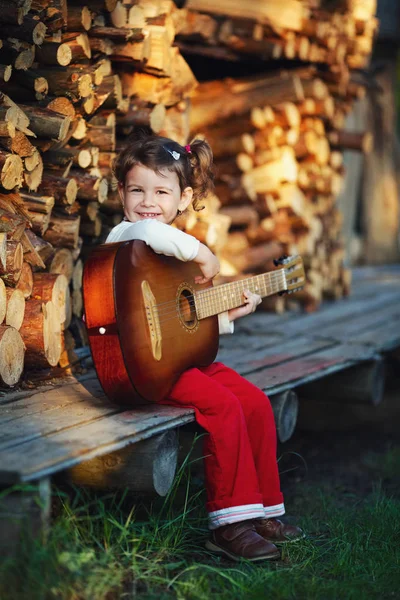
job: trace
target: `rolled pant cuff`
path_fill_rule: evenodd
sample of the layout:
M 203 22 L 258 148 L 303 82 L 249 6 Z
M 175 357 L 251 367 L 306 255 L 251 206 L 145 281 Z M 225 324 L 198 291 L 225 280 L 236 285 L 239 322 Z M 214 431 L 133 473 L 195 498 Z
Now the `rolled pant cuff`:
M 285 507 L 283 503 L 280 503 L 280 504 L 272 506 L 264 506 L 264 513 L 265 518 L 272 518 L 284 515 L 285 513 Z
M 235 506 L 208 513 L 209 521 L 209 529 L 212 530 L 225 525 L 246 520 L 258 518 L 265 518 L 266 515 L 265 510 L 262 504 L 249 504 L 247 505 Z

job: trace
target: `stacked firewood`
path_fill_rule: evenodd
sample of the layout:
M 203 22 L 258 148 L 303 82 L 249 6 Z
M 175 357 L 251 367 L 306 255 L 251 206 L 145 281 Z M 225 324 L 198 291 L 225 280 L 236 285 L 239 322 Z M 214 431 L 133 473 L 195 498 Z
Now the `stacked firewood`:
M 341 214 L 334 205 L 344 180 L 343 149 L 367 152 L 372 148 L 372 138 L 368 132 L 354 132 L 345 130 L 345 120 L 357 100 L 365 95 L 365 82 L 355 69 L 367 68 L 377 24 L 375 17 L 376 1 L 344 0 L 340 2 L 300 2 L 296 0 L 274 0 L 246 3 L 229 0 L 213 3 L 208 0 L 187 0 L 186 25 L 179 33 L 178 42 L 182 52 L 234 62 L 250 56 L 267 61 L 270 66 L 276 59 L 284 68 L 243 78 L 208 81 L 199 85 L 191 102 L 191 132 L 205 137 L 213 148 L 217 170 L 216 193 L 221 205 L 217 214 L 189 215 L 183 226 L 188 233 L 216 239 L 220 254 L 223 280 L 239 278 L 244 274 L 262 272 L 276 254 L 302 254 L 307 268 L 307 283 L 304 290 L 292 297 L 308 311 L 316 310 L 323 298 L 338 298 L 349 293 L 352 273 L 343 266 L 344 251 L 341 236 Z M 280 312 L 293 303 L 293 298 L 277 297 L 264 303 Z M 290 62 L 282 62 L 283 58 L 296 60 L 296 67 L 289 69 Z M 220 219 L 224 216 L 231 220 L 230 228 Z M 299 67 L 299 60 L 315 64 Z
M 189 135 L 188 98 L 197 81 L 177 47 L 173 45 L 180 12 L 171 0 L 146 0 L 124 4 L 115 0 L 91 0 L 85 4 L 63 0 L 10 0 L 0 4 L 0 222 L 0 384 L 15 385 L 25 370 L 61 367 L 68 372 L 69 364 L 75 360 L 74 345 L 87 343 L 82 319 L 82 279 L 83 261 L 93 245 L 104 240 L 109 230 L 122 219 L 122 211 L 110 169 L 119 146 L 136 125 L 148 125 L 156 132 L 170 136 L 184 143 Z

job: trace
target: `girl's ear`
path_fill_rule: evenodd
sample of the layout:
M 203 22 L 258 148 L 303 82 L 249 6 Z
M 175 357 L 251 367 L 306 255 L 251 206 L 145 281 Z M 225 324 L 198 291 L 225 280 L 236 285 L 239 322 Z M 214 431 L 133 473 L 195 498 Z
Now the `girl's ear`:
M 118 182 L 118 192 L 121 200 L 122 206 L 124 206 L 125 196 L 124 188 L 124 184 L 120 182 Z
M 190 187 L 186 187 L 183 191 L 181 195 L 181 198 L 178 207 L 178 209 L 182 212 L 188 208 L 188 207 L 192 201 L 193 197 L 193 189 Z

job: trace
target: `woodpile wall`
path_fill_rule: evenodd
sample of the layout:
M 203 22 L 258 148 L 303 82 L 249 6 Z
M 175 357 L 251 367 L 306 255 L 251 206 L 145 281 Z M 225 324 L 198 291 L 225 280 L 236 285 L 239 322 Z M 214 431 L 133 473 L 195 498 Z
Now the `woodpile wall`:
M 343 268 L 339 215 L 334 206 L 343 176 L 341 149 L 367 150 L 371 141 L 366 133 L 343 131 L 345 116 L 365 89 L 358 70 L 367 66 L 376 25 L 374 2 L 352 0 L 332 1 L 262 0 L 247 2 L 219 0 L 217 9 L 207 0 L 188 0 L 182 9 L 171 0 L 88 0 L 84 3 L 64 0 L 0 0 L 0 384 L 11 386 L 19 381 L 24 369 L 65 368 L 74 360 L 73 346 L 85 344 L 81 286 L 83 262 L 93 244 L 100 243 L 123 216 L 111 171 L 112 159 L 136 125 L 150 125 L 153 131 L 186 143 L 194 133 L 208 138 L 215 152 L 217 171 L 216 195 L 205 202 L 205 211 L 185 214 L 177 225 L 209 244 L 220 255 L 224 279 L 269 270 L 268 260 L 280 254 L 299 252 L 304 256 L 308 269 L 308 287 L 295 298 L 308 310 L 316 309 L 323 295 L 338 297 L 349 292 L 349 272 Z M 185 58 L 189 54 L 239 63 L 250 56 L 265 62 L 260 75 L 198 83 Z M 285 299 L 268 301 L 275 310 L 285 309 Z M 270 73 L 274 60 L 279 67 Z
M 377 28 L 376 2 L 348 0 L 334 2 L 283 0 L 247 2 L 229 0 L 213 3 L 208 0 L 187 0 L 186 24 L 177 37 L 177 44 L 186 56 L 202 56 L 204 60 L 217 59 L 228 65 L 252 64 L 249 59 L 264 61 L 266 66 L 259 74 L 237 78 L 228 78 L 200 83 L 192 99 L 191 112 L 191 133 L 205 136 L 213 148 L 218 172 L 216 193 L 221 205 L 217 214 L 189 215 L 186 230 L 199 235 L 200 226 L 206 241 L 215 240 L 215 248 L 220 254 L 223 280 L 261 271 L 275 254 L 302 254 L 307 268 L 307 283 L 304 290 L 294 296 L 268 299 L 263 304 L 280 312 L 292 304 L 300 305 L 308 311 L 316 310 L 323 298 L 339 298 L 349 293 L 352 273 L 343 266 L 342 216 L 335 204 L 344 181 L 343 151 L 347 149 L 368 153 L 373 141 L 370 132 L 345 130 L 345 121 L 355 102 L 366 95 L 366 80 L 363 71 L 367 69 Z M 229 217 L 231 227 L 222 217 Z

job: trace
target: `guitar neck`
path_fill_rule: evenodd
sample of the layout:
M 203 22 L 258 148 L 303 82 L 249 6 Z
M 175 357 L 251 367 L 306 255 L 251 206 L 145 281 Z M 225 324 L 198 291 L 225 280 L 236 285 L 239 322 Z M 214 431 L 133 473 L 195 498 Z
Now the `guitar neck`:
M 251 277 L 199 291 L 195 296 L 196 311 L 198 319 L 203 319 L 243 305 L 243 292 L 247 289 L 263 297 L 273 295 L 287 289 L 285 273 L 283 268 L 274 271 Z

